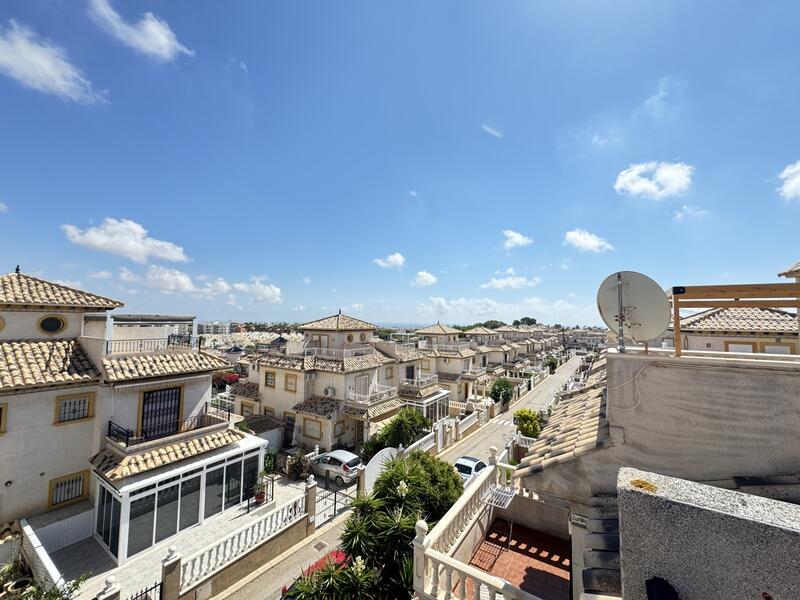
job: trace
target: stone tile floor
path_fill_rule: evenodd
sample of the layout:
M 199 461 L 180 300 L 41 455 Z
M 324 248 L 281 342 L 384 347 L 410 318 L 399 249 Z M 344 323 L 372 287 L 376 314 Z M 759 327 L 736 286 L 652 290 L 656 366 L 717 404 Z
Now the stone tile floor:
M 105 578 L 113 574 L 122 589 L 121 597 L 126 598 L 160 580 L 161 574 L 161 561 L 167 553 L 170 546 L 174 545 L 183 557 L 187 557 L 219 541 L 227 535 L 255 520 L 276 507 L 305 492 L 305 482 L 292 482 L 282 477 L 275 481 L 274 492 L 274 502 L 247 513 L 245 505 L 230 509 L 205 521 L 203 525 L 187 529 L 145 551 L 118 567 L 101 545 L 92 536 L 53 553 L 49 556 L 67 581 L 75 579 L 84 573 L 92 573 L 79 591 L 77 600 L 90 600 L 104 587 Z
M 570 567 L 571 563 L 570 544 L 568 540 L 564 540 L 515 524 L 511 534 L 511 540 L 509 545 L 509 526 L 507 521 L 498 519 L 493 522 L 485 538 L 473 553 L 470 564 L 475 567 L 499 577 L 527 592 L 546 600 L 567 600 L 570 596 Z M 467 597 L 472 597 L 473 590 L 470 581 L 467 586 Z

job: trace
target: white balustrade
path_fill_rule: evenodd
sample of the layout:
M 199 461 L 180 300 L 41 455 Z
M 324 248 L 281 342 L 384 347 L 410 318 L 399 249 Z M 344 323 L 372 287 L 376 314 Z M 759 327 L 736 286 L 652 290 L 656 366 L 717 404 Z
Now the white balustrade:
M 244 526 L 215 544 L 183 560 L 181 567 L 181 593 L 209 577 L 233 561 L 244 555 L 298 521 L 306 514 L 306 494 L 304 493 L 276 508 L 259 519 Z
M 462 434 L 470 427 L 477 422 L 478 414 L 477 412 L 472 412 L 459 422 L 459 430 Z
M 433 447 L 435 443 L 435 432 L 431 432 L 410 445 L 405 451 L 406 455 L 407 454 L 415 450 L 426 451 Z

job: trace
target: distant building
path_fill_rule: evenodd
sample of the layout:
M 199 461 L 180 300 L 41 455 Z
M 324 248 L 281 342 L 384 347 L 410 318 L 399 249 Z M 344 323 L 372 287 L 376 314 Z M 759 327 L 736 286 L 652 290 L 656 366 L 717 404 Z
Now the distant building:
M 111 314 L 112 324 L 112 339 L 124 339 L 133 335 L 138 338 L 147 337 L 166 337 L 173 334 L 184 335 L 192 335 L 195 316 L 183 316 L 148 314 Z
M 197 323 L 197 335 L 228 335 L 234 332 L 238 325 L 229 321 L 224 322 L 217 321 Z

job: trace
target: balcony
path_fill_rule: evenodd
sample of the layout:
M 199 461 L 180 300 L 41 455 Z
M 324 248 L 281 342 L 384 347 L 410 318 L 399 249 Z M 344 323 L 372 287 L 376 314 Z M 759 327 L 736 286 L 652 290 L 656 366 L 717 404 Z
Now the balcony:
M 163 338 L 132 339 L 120 340 L 106 340 L 106 355 L 129 355 L 138 354 L 159 353 L 173 351 L 188 351 L 199 350 L 202 346 L 200 337 L 176 334 Z
M 397 397 L 397 387 L 376 384 L 368 394 L 363 394 L 352 391 L 348 391 L 346 397 L 346 402 L 360 408 L 366 408 Z
M 470 345 L 468 341 L 463 343 L 439 344 L 434 344 L 434 348 L 442 352 L 458 352 L 470 349 Z
M 434 374 L 429 376 L 425 376 L 413 379 L 401 379 L 399 387 L 399 395 L 405 397 L 420 398 L 426 395 L 429 391 L 434 391 L 438 390 L 438 375 Z M 430 390 L 430 388 L 437 388 L 434 390 Z
M 149 446 L 161 444 L 166 438 L 177 437 L 186 437 L 187 432 L 192 438 L 196 434 L 202 434 L 209 433 L 215 429 L 225 429 L 228 425 L 231 413 L 229 406 L 205 404 L 202 413 L 195 416 L 177 421 L 167 421 L 136 430 L 128 429 L 109 419 L 107 430 L 107 439 L 124 451 L 143 451 Z
M 349 348 L 310 347 L 306 347 L 303 352 L 303 356 L 317 356 L 321 358 L 336 360 L 343 360 L 346 358 L 369 355 L 375 353 L 375 348 L 369 344 L 364 346 Z
M 484 367 L 471 367 L 462 369 L 462 376 L 476 378 L 486 374 L 488 368 Z

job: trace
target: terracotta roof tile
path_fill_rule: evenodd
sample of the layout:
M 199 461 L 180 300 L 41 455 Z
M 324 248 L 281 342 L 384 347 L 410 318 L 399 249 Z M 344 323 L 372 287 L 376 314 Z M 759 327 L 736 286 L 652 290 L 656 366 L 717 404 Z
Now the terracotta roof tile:
M 110 481 L 114 481 L 177 462 L 239 441 L 245 437 L 245 433 L 229 427 L 229 428 L 199 437 L 152 449 L 136 454 L 124 455 L 109 447 L 102 450 L 90 459 L 91 463 L 100 474 Z
M 352 317 L 345 315 L 341 313 L 303 324 L 298 328 L 301 330 L 334 330 L 345 331 L 377 329 L 377 326 L 368 322 Z
M 784 271 L 778 274 L 779 276 L 784 277 L 800 277 L 800 260 L 792 265 Z
M 335 414 L 341 404 L 340 400 L 334 398 L 314 397 L 309 398 L 309 399 L 294 405 L 293 410 L 299 413 L 322 417 L 329 419 Z
M 62 307 L 110 310 L 124 306 L 122 302 L 68 287 L 64 285 L 40 279 L 20 273 L 0 274 L 0 304 L 52 307 Z
M 797 317 L 795 313 L 769 308 L 753 308 L 731 307 L 711 309 L 681 319 L 681 330 L 687 332 L 698 331 L 720 331 L 752 333 L 798 332 L 798 326 Z
M 99 381 L 101 374 L 85 353 L 78 340 L 74 339 L 40 341 L 34 340 L 9 341 L 0 343 L 0 391 L 41 386 L 63 384 L 84 384 Z
M 254 434 L 259 434 L 276 429 L 283 429 L 284 426 L 282 421 L 269 415 L 257 415 L 253 414 L 245 417 L 244 420 L 247 425 Z
M 470 329 L 464 332 L 464 333 L 468 335 L 489 336 L 493 336 L 497 333 L 493 330 L 482 326 L 478 326 Z
M 234 395 L 241 397 L 258 401 L 260 400 L 259 389 L 259 384 L 254 382 L 240 381 L 235 383 L 231 386 L 231 390 Z
M 160 354 L 147 354 L 126 356 L 117 358 L 111 357 L 103 359 L 103 366 L 108 380 L 112 382 L 177 375 L 187 373 L 196 373 L 207 372 L 230 367 L 230 363 L 219 357 L 202 352 L 171 352 Z
M 367 408 L 358 407 L 351 405 L 345 405 L 342 410 L 342 414 L 358 419 L 367 419 L 374 420 L 381 416 L 388 415 L 400 409 L 405 405 L 404 402 L 395 398 L 387 400 L 378 404 L 373 405 Z
M 449 326 L 436 323 L 435 325 L 429 326 L 415 331 L 416 334 L 431 335 L 459 334 L 462 332 L 460 330 L 453 328 Z
M 529 447 L 528 454 L 524 457 L 514 473 L 514 477 L 521 477 L 574 458 L 606 446 L 609 439 L 606 405 L 603 386 L 598 385 L 575 391 L 562 398 L 553 411 L 548 422 L 535 442 Z

